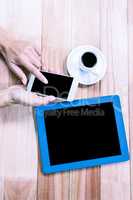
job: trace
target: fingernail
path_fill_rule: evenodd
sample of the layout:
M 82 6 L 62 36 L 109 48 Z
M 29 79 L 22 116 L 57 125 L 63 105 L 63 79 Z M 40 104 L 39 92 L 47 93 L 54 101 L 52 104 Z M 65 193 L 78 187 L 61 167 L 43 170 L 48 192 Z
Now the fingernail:
M 22 79 L 23 86 L 24 85 L 28 84 L 27 83 L 27 80 L 26 79 Z
M 46 84 L 48 84 L 48 80 L 45 78 L 44 77 L 43 82 Z

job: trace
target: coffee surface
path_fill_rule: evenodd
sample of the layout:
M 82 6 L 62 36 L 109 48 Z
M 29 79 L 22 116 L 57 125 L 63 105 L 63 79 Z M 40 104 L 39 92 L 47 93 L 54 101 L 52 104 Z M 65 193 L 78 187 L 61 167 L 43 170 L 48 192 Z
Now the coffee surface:
M 82 64 L 83 62 L 84 66 L 89 68 L 94 67 L 94 66 L 97 62 L 97 58 L 96 57 L 93 53 L 89 52 L 85 52 L 87 53 L 84 53 L 81 59 L 82 59 Z

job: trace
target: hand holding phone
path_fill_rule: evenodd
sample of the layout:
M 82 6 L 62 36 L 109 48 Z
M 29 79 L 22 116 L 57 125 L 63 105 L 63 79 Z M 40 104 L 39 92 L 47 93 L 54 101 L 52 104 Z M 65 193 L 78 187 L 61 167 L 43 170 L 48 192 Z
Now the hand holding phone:
M 78 86 L 78 81 L 72 77 L 70 77 L 62 75 L 46 72 L 41 71 L 41 73 L 45 76 L 48 81 L 48 84 L 45 84 L 43 83 L 39 80 L 32 74 L 31 74 L 27 88 L 28 91 L 31 91 L 39 95 L 44 96 L 51 95 L 55 96 L 58 100 L 66 100 L 70 101 L 74 99 L 76 92 L 76 90 Z

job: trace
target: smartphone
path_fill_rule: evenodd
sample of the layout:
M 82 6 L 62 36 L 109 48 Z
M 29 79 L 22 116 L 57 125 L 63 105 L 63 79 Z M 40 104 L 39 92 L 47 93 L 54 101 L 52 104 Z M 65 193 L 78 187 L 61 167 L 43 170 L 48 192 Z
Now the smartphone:
M 39 80 L 32 74 L 30 76 L 29 81 L 27 86 L 27 90 L 35 93 L 42 96 L 52 95 L 56 97 L 57 97 L 58 100 L 66 100 L 70 101 L 74 99 L 78 85 L 78 81 L 75 78 L 67 76 L 57 74 L 41 71 L 42 74 L 47 78 L 48 82 L 48 84 L 45 84 L 43 83 Z

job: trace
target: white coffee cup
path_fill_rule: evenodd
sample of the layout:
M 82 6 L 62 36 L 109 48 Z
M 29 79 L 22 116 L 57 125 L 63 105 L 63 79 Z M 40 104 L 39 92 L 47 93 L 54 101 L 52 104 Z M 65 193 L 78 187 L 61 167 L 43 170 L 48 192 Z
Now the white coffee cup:
M 84 85 L 91 85 L 96 83 L 101 80 L 104 76 L 106 72 L 107 66 L 105 57 L 101 50 L 93 46 L 88 45 L 85 45 L 77 47 L 76 48 L 72 50 L 68 56 L 66 66 L 67 64 L 67 69 L 69 74 L 73 77 L 77 77 L 79 82 L 80 83 Z

